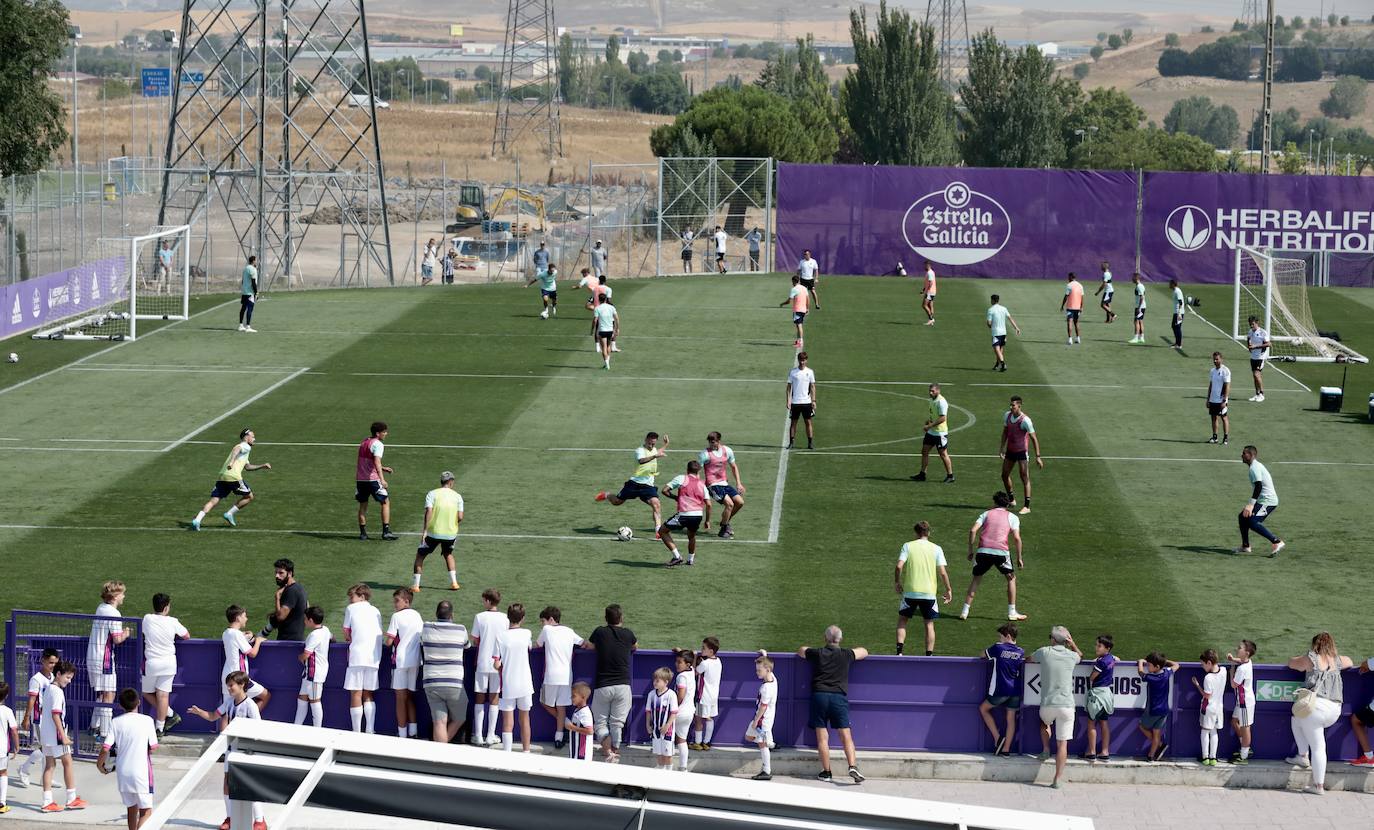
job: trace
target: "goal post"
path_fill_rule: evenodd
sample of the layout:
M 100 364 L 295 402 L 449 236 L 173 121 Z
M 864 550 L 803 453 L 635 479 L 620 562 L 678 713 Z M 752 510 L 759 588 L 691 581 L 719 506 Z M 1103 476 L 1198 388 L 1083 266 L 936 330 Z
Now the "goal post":
M 1243 344 L 1247 339 L 1250 317 L 1255 317 L 1263 329 L 1269 333 L 1271 359 L 1284 361 L 1368 363 L 1368 359 L 1315 325 L 1308 297 L 1308 264 L 1305 259 L 1283 256 L 1285 251 L 1241 245 L 1235 250 L 1233 274 L 1234 283 L 1231 337 Z
M 141 236 L 97 239 L 95 262 L 88 263 L 89 273 L 77 274 L 74 294 L 79 299 L 84 292 L 85 302 L 76 302 L 74 312 L 31 334 L 33 339 L 71 340 L 132 340 L 137 338 L 140 320 L 186 320 L 189 316 L 191 270 L 190 225 L 159 227 Z

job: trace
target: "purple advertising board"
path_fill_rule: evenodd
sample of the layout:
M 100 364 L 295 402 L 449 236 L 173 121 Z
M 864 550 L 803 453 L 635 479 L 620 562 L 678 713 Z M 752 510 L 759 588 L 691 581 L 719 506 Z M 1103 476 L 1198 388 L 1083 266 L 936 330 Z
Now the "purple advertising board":
M 1374 179 L 1367 177 L 1221 174 L 1154 172 L 1144 174 L 1140 230 L 1141 272 L 1157 277 L 1175 277 L 1184 282 L 1230 282 L 1233 278 L 1234 251 L 1238 245 L 1305 251 L 1323 251 L 1332 253 L 1331 286 L 1369 286 L 1374 260 Z
M 985 277 L 1058 278 L 1073 269 L 1092 274 L 1101 260 L 1126 263 L 1134 260 L 1137 180 L 1131 172 L 778 164 L 777 256 L 782 263 L 796 262 L 807 248 L 816 256 L 823 272 L 839 274 L 890 274 L 900 262 L 910 274 L 919 273 L 929 259 L 943 275 Z
M 13 336 L 86 311 L 96 309 L 128 294 L 127 271 L 124 257 L 113 257 L 88 263 L 62 271 L 0 287 L 0 338 Z

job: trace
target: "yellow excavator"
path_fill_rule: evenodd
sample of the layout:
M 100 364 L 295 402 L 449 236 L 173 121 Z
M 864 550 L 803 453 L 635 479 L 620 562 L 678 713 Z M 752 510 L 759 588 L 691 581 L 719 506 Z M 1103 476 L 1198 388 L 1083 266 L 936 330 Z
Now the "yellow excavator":
M 479 227 L 483 233 L 508 231 L 515 237 L 527 236 L 531 229 L 530 223 L 526 217 L 537 219 L 536 232 L 543 233 L 546 229 L 545 199 L 541 196 L 519 188 L 505 187 L 492 202 L 487 203 L 483 186 L 479 184 L 462 184 L 459 189 L 459 204 L 455 212 L 455 221 L 445 227 L 445 233 L 460 233 Z

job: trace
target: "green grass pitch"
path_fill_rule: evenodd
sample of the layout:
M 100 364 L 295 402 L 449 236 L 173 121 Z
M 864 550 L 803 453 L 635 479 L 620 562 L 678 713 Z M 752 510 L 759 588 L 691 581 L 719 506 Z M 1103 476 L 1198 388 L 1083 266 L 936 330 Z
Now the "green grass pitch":
M 923 327 L 916 280 L 836 278 L 821 281 L 823 308 L 808 318 L 806 344 L 819 379 L 816 451 L 782 452 L 785 378 L 794 357 L 784 276 L 727 276 L 618 282 L 624 346 L 608 374 L 593 353 L 580 291 L 565 290 L 560 316 L 542 322 L 537 292 L 506 286 L 315 292 L 267 297 L 257 310 L 258 335 L 235 333 L 236 300 L 199 298 L 193 319 L 123 345 L 11 341 L 2 347 L 24 358 L 0 372 L 0 450 L 6 459 L 0 521 L 0 607 L 92 612 L 103 579 L 128 582 L 127 614 L 145 614 L 152 593 L 165 590 L 195 636 L 218 636 L 226 604 L 245 604 L 255 623 L 268 611 L 273 559 L 290 556 L 311 596 L 339 624 L 346 586 L 362 579 L 383 590 L 407 583 L 416 536 L 389 543 L 355 539 L 354 451 L 373 419 L 387 420 L 395 530 L 418 532 L 423 498 L 445 468 L 454 470 L 468 509 L 458 548 L 461 592 L 448 593 L 440 559 L 431 556 L 419 608 L 450 597 L 468 619 L 487 585 L 535 610 L 554 603 L 579 631 L 597 625 L 603 605 L 616 600 L 645 645 L 693 645 L 715 633 L 729 650 L 794 648 L 838 621 L 851 642 L 891 654 L 897 598 L 890 579 L 897 551 L 916 519 L 928 520 L 949 557 L 956 600 L 938 626 L 939 654 L 972 655 L 991 641 L 1006 608 L 1002 579 L 989 576 L 966 623 L 953 619 L 968 578 L 966 531 L 998 487 L 997 441 L 1007 397 L 1022 394 L 1048 457 L 1022 528 L 1027 550 L 1018 606 L 1030 616 L 1027 643 L 1060 622 L 1085 637 L 1107 630 L 1127 657 L 1158 647 L 1179 658 L 1253 638 L 1266 662 L 1297 651 L 1316 629 L 1354 637 L 1368 613 L 1364 591 L 1344 589 L 1365 568 L 1369 536 L 1365 508 L 1374 472 L 1374 429 L 1363 416 L 1371 369 L 1354 365 L 1344 413 L 1318 413 L 1316 387 L 1340 382 L 1339 366 L 1276 364 L 1267 372 L 1268 401 L 1253 405 L 1245 352 L 1195 316 L 1188 319 L 1185 354 L 1167 349 L 1166 289 L 1150 286 L 1147 347 L 1129 346 L 1129 309 L 1111 326 L 1087 309 L 1082 346 L 1065 346 L 1058 282 L 943 280 L 936 327 Z M 659 483 L 680 470 L 715 429 L 737 452 L 748 491 L 735 542 L 703 541 L 696 568 L 665 570 L 646 506 L 595 504 L 594 492 L 621 484 L 646 430 L 673 438 Z M 1290 544 L 1280 559 L 1233 555 L 1236 513 L 1249 493 L 1239 449 L 1258 443 L 1283 502 L 1271 524 Z M 214 512 L 199 535 L 186 530 L 242 426 L 258 432 L 253 460 L 275 469 L 248 475 L 258 499 L 231 530 Z M 929 381 L 942 381 L 951 409 L 957 483 L 913 483 Z M 1365 354 L 1374 354 L 1374 293 L 1314 290 L 1314 316 Z M 1203 391 L 1212 350 L 1221 349 L 1235 373 L 1232 446 L 1209 446 Z M 994 373 L 983 314 L 990 292 L 1000 292 L 1025 333 L 1009 342 L 1009 372 Z M 1189 287 L 1213 322 L 1230 319 L 1229 287 Z M 635 542 L 613 540 L 619 525 L 635 528 Z

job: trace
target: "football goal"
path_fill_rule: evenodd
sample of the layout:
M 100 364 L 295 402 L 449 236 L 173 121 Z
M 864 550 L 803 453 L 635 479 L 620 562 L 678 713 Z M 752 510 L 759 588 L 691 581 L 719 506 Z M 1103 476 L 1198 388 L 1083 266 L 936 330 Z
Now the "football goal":
M 77 297 L 84 293 L 85 301 L 74 303 L 80 310 L 33 333 L 33 339 L 116 340 L 136 340 L 141 320 L 185 320 L 189 315 L 190 271 L 190 225 L 157 228 L 148 234 L 136 237 L 102 238 L 97 241 L 96 258 L 75 277 Z
M 1249 330 L 1248 320 L 1253 315 L 1270 335 L 1270 359 L 1285 361 L 1340 362 L 1346 361 L 1368 363 L 1367 359 L 1329 334 L 1318 329 L 1313 319 L 1308 297 L 1308 264 L 1305 259 L 1285 257 L 1282 250 L 1241 246 L 1235 251 L 1234 270 L 1234 298 L 1231 336 L 1244 344 Z

